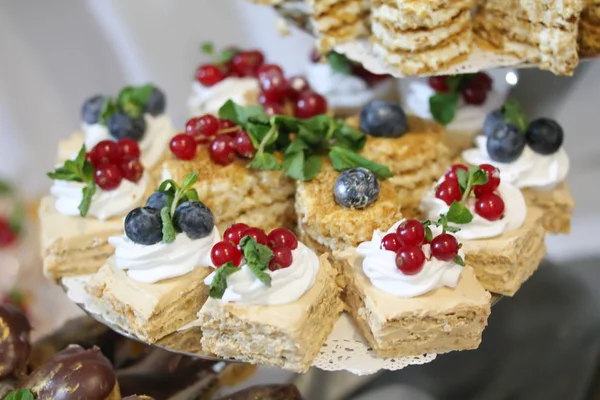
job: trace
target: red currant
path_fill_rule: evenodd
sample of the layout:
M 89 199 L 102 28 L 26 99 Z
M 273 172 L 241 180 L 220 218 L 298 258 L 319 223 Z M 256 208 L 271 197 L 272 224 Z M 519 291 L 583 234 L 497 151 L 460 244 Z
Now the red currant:
M 236 127 L 235 123 L 229 120 L 219 119 L 218 122 L 218 130 L 220 131 L 224 130 L 228 130 L 232 128 Z
M 264 231 L 262 229 L 254 227 L 250 227 L 243 232 L 243 237 L 248 236 L 252 237 L 257 243 L 267 246 L 268 244 L 268 237 Z
M 445 173 L 445 180 L 453 180 L 458 182 L 458 177 L 457 170 L 460 169 L 465 171 L 466 172 L 468 171 L 468 167 L 462 164 L 454 164 L 456 165 L 452 165 L 450 168 L 449 167 Z
M 381 248 L 385 250 L 391 251 L 397 253 L 403 246 L 403 244 L 398 234 L 396 233 L 387 233 L 383 238 L 381 242 Z
M 250 138 L 246 131 L 239 131 L 236 135 L 234 141 L 234 146 L 235 150 L 239 156 L 247 158 L 251 158 L 254 154 L 256 150 L 253 143 Z
M 310 89 L 310 86 L 306 78 L 299 76 L 294 76 L 288 79 L 288 83 L 289 89 L 288 96 L 295 99 L 303 92 Z
M 462 92 L 463 98 L 467 104 L 477 105 L 481 105 L 485 103 L 487 96 L 486 90 L 482 87 L 471 84 L 465 88 Z
M 287 229 L 283 228 L 276 228 L 269 233 L 268 238 L 268 243 L 271 248 L 280 247 L 284 247 L 294 251 L 298 246 L 298 241 L 294 233 Z
M 193 159 L 196 154 L 197 148 L 197 144 L 193 137 L 185 133 L 182 133 L 177 135 L 171 139 L 169 147 L 172 152 L 178 159 L 183 160 L 189 160 Z
M 93 164 L 98 166 L 103 164 L 119 162 L 120 158 L 120 154 L 119 147 L 117 143 L 111 140 L 104 140 L 95 145 L 91 152 L 92 154 L 91 158 L 94 160 Z
M 116 189 L 120 184 L 123 178 L 122 174 L 119 168 L 114 164 L 104 164 L 96 167 L 94 177 L 95 183 L 103 190 L 108 191 Z
M 505 206 L 504 202 L 501 197 L 496 194 L 485 194 L 478 198 L 475 203 L 475 210 L 477 214 L 486 219 L 492 221 L 498 220 L 502 218 L 504 212 Z
M 413 219 L 408 219 L 401 224 L 397 229 L 397 233 L 401 242 L 406 246 L 419 246 L 425 242 L 425 230 L 423 224 L 419 220 Z
M 267 76 L 275 75 L 279 75 L 283 77 L 283 71 L 281 67 L 275 64 L 264 64 L 258 69 L 257 74 L 257 78 L 260 79 Z
M 204 86 L 210 87 L 221 81 L 226 78 L 226 73 L 216 65 L 208 64 L 199 66 L 196 72 L 195 77 L 198 82 Z
M 273 256 L 269 263 L 268 270 L 275 271 L 281 269 L 287 268 L 291 265 L 293 261 L 293 257 L 292 252 L 289 248 L 283 247 L 276 247 L 272 249 L 273 253 Z
M 461 200 L 462 196 L 458 182 L 454 180 L 445 180 L 439 184 L 436 190 L 435 197 L 445 202 L 449 207 L 453 202 Z
M 139 159 L 141 152 L 138 144 L 135 140 L 128 138 L 122 138 L 117 143 L 119 152 L 119 156 L 120 160 L 126 161 L 130 160 Z
M 263 105 L 263 107 L 265 112 L 268 116 L 281 115 L 285 115 L 285 107 L 278 103 L 267 103 Z
M 447 76 L 430 76 L 428 82 L 430 87 L 433 89 L 437 92 L 441 93 L 445 93 L 449 92 L 450 89 L 447 82 Z
M 424 254 L 420 247 L 414 246 L 405 246 L 398 251 L 396 255 L 396 265 L 399 270 L 406 275 L 414 275 L 420 272 L 422 269 L 426 259 Z
M 325 98 L 315 92 L 311 91 L 304 91 L 298 98 L 296 102 L 295 107 L 294 113 L 296 117 L 304 119 L 310 118 L 319 115 L 327 113 L 327 102 Z
M 144 168 L 139 159 L 133 159 L 121 161 L 118 165 L 124 179 L 136 183 L 140 180 L 143 175 Z
M 186 133 L 192 136 L 199 143 L 204 144 L 208 143 L 210 137 L 213 137 L 217 135 L 219 128 L 219 122 L 217 118 L 209 114 L 207 114 L 200 117 L 193 118 L 189 120 L 186 124 Z
M 474 186 L 474 192 L 476 197 L 480 197 L 484 194 L 493 193 L 497 189 L 500 184 L 500 172 L 497 168 L 492 165 L 488 164 L 482 164 L 478 167 L 481 169 L 487 174 L 488 179 L 487 183 L 482 185 L 478 185 Z
M 226 165 L 231 164 L 234 160 L 235 155 L 234 138 L 228 135 L 218 135 L 211 144 L 209 148 L 209 153 L 214 163 L 221 165 Z
M 477 86 L 481 87 L 487 91 L 491 91 L 493 86 L 493 81 L 492 79 L 487 73 L 483 72 L 478 72 L 473 79 L 473 83 Z
M 318 63 L 321 61 L 322 57 L 322 56 L 315 47 L 311 51 L 310 56 L 309 56 L 311 61 L 314 63 Z
M 243 257 L 242 253 L 236 246 L 229 242 L 222 241 L 217 243 L 212 247 L 211 252 L 211 260 L 214 265 L 218 268 L 231 261 L 235 267 L 239 267 L 242 261 Z
M 226 229 L 223 235 L 223 240 L 238 245 L 240 240 L 243 236 L 243 232 L 249 228 L 247 224 L 241 223 L 236 223 Z
M 258 74 L 259 83 L 262 93 L 269 102 L 276 102 L 281 100 L 287 95 L 288 84 L 280 67 L 272 64 L 265 64 L 259 69 Z
M 232 58 L 231 62 L 231 66 L 234 72 L 236 72 L 242 76 L 249 77 L 253 77 L 257 74 L 258 69 L 264 62 L 264 56 L 261 51 L 255 50 L 250 50 L 248 51 L 242 51 L 238 53 Z
M 454 236 L 447 233 L 442 233 L 434 238 L 431 242 L 431 254 L 438 259 L 444 261 L 450 261 L 454 259 L 457 255 L 459 250 L 459 246 L 458 242 Z
M 0 217 L 0 248 L 4 248 L 9 246 L 16 242 L 17 238 L 16 234 L 13 230 L 9 222 L 5 219 Z

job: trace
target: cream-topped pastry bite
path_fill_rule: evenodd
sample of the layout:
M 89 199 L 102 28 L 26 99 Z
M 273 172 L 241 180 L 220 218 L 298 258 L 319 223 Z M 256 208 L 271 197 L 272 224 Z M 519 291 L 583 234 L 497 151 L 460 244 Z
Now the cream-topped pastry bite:
M 197 174 L 189 174 L 180 185 L 173 181 L 164 181 L 148 199 L 145 206 L 135 208 L 129 212 L 124 222 L 124 233 L 109 238 L 110 244 L 115 247 L 115 253 L 87 283 L 86 289 L 98 304 L 107 319 L 114 321 L 122 328 L 149 343 L 153 343 L 177 330 L 196 319 L 196 314 L 208 296 L 208 287 L 202 282 L 211 272 L 210 251 L 214 244 L 220 241 L 220 234 L 214 223 L 212 211 L 198 200 L 198 194 L 192 187 L 197 179 Z
M 73 159 L 68 159 L 47 175 L 54 181 L 50 189 L 50 194 L 41 200 L 39 210 L 42 254 L 45 276 L 55 280 L 60 278 L 94 273 L 115 250 L 108 241 L 109 237 L 120 233 L 122 226 L 122 220 L 130 209 L 142 204 L 145 198 L 153 189 L 153 180 L 141 161 L 141 152 L 137 142 L 129 138 L 123 138 L 117 142 L 110 140 L 101 141 L 87 152 L 84 144 Z
M 540 208 L 543 213 L 543 225 L 548 233 L 569 233 L 572 214 L 575 204 L 566 182 L 570 162 L 563 145 L 564 135 L 563 129 L 556 121 L 546 118 L 537 119 L 528 123 L 519 104 L 512 100 L 505 103 L 503 107 L 489 114 L 484 125 L 483 134 L 476 138 L 476 147 L 462 152 L 462 159 L 470 165 L 491 164 L 499 169 L 502 180 L 521 189 L 528 206 Z
M 535 207 L 528 207 L 524 197 L 519 188 L 501 178 L 502 172 L 490 164 L 469 167 L 461 164 L 455 164 L 449 168 L 444 175 L 422 199 L 420 209 L 423 216 L 429 223 L 445 226 L 462 244 L 462 250 L 466 256 L 466 263 L 472 266 L 479 282 L 489 291 L 508 296 L 514 295 L 519 288 L 537 269 L 546 252 L 545 241 L 545 230 L 542 223 L 543 215 L 542 211 Z
M 378 355 L 384 357 L 402 357 L 420 355 L 426 353 L 444 353 L 452 351 L 478 348 L 490 311 L 490 295 L 479 283 L 472 268 L 464 265 L 464 255 L 456 238 L 441 227 L 431 225 L 426 229 L 422 221 L 402 219 L 385 231 L 376 229 L 369 240 L 335 254 L 335 258 L 341 261 L 346 285 L 343 296 L 354 320 L 369 343 Z M 444 245 L 436 246 L 437 241 Z
M 327 253 L 319 256 L 296 238 L 292 232 L 281 228 L 271 231 L 268 235 L 261 229 L 243 224 L 235 224 L 225 232 L 223 241 L 214 245 L 211 252 L 212 261 L 217 267 L 204 281 L 210 288 L 210 296 L 198 314 L 202 331 L 202 345 L 204 350 L 220 357 L 237 359 L 248 363 L 269 365 L 298 372 L 307 371 L 344 308 L 339 295 L 340 290 L 336 283 L 334 270 L 328 260 Z
M 165 113 L 166 103 L 166 98 L 163 92 L 153 84 L 148 84 L 141 86 L 126 86 L 114 97 L 98 94 L 87 99 L 83 104 L 81 114 L 82 121 L 81 130 L 73 134 L 70 138 L 60 141 L 58 152 L 58 163 L 74 157 L 84 143 L 88 150 L 105 140 L 116 141 L 123 139 L 130 139 L 136 141 L 141 152 L 141 164 L 151 172 L 160 162 L 169 142 L 175 133 L 171 118 Z

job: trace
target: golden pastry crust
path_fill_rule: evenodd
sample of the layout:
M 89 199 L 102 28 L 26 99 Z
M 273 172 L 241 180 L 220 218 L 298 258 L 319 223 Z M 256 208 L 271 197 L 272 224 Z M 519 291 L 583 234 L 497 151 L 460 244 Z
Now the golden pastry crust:
M 368 0 L 345 0 L 341 1 L 321 0 L 308 0 L 307 2 L 311 16 L 312 25 L 317 37 L 317 49 L 323 54 L 331 50 L 338 44 L 360 37 L 367 35 L 369 31 L 369 19 L 370 9 Z
M 541 209 L 543 213 L 542 222 L 543 226 L 548 233 L 557 234 L 570 234 L 572 214 L 575 206 L 575 202 L 567 184 L 564 181 L 552 190 L 546 191 L 540 191 L 525 187 L 522 191 L 528 206 Z
M 429 2 L 424 1 L 416 2 L 406 2 L 391 0 L 372 0 L 372 19 L 392 24 L 398 29 L 408 33 L 415 30 L 426 30 L 438 27 L 447 24 L 458 15 L 465 10 L 470 10 L 473 5 L 473 0 L 452 0 Z

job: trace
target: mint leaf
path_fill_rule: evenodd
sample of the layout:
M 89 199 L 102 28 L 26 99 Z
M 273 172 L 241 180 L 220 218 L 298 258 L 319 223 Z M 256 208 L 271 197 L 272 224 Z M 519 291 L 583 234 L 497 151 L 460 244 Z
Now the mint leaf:
M 216 271 L 210 286 L 209 289 L 209 296 L 212 298 L 221 299 L 224 293 L 227 288 L 227 278 L 231 275 L 241 270 L 240 268 L 233 266 L 233 262 L 229 262 L 219 267 Z
M 171 243 L 175 240 L 176 236 L 176 232 L 172 222 L 170 211 L 169 207 L 163 207 L 161 210 L 161 216 L 163 227 L 162 225 L 163 242 L 167 243 Z
M 92 181 L 87 183 L 87 184 L 82 190 L 82 200 L 77 209 L 80 211 L 80 216 L 85 218 L 88 212 L 91 205 L 92 199 L 96 191 L 96 185 L 94 181 Z
M 226 50 L 222 50 L 218 57 L 214 60 L 217 65 L 223 65 L 227 63 L 232 60 L 232 59 L 238 52 L 237 50 L 231 49 L 224 49 Z
M 20 203 L 16 203 L 10 217 L 9 223 L 13 232 L 14 232 L 18 235 L 22 233 L 23 229 L 24 222 L 25 216 L 25 211 L 23 205 Z
M 147 84 L 142 86 L 129 86 L 122 89 L 117 96 L 117 105 L 130 116 L 136 118 L 141 116 L 149 99 L 154 87 L 152 84 Z
M 335 170 L 341 171 L 357 167 L 362 167 L 367 169 L 374 173 L 378 179 L 384 179 L 392 177 L 393 175 L 387 166 L 380 165 L 361 156 L 347 149 L 335 146 L 329 151 L 329 157 Z
M 464 78 L 468 76 L 466 75 L 454 75 L 446 77 L 446 83 L 448 86 L 451 93 L 454 93 L 458 91 L 465 80 Z
M 513 99 L 508 99 L 504 104 L 502 108 L 502 113 L 504 117 L 504 121 L 513 125 L 520 129 L 520 131 L 524 133 L 527 129 L 527 119 L 524 111 L 520 103 Z
M 179 190 L 179 186 L 178 185 L 175 181 L 170 179 L 165 179 L 160 185 L 157 191 L 164 192 L 174 191 Z
M 269 153 L 263 153 L 257 153 L 252 160 L 247 166 L 247 168 L 254 169 L 262 170 L 273 171 L 281 170 L 281 166 L 275 156 Z
M 429 100 L 430 110 L 435 120 L 443 125 L 448 125 L 455 117 L 456 111 L 458 106 L 459 96 L 456 92 L 452 92 L 450 93 L 437 93 L 430 97 Z
M 455 233 L 460 231 L 461 229 L 461 228 L 453 226 L 446 226 L 445 230 L 450 233 Z
M 307 157 L 305 161 L 304 168 L 304 180 L 307 181 L 314 179 L 320 171 L 322 167 L 322 157 L 318 155 L 312 155 Z
M 109 97 L 105 97 L 103 105 L 101 109 L 99 121 L 100 124 L 106 126 L 107 122 L 107 121 L 114 113 L 118 111 L 118 107 L 116 102 L 111 98 Z
M 297 124 L 305 128 L 310 131 L 317 132 L 322 132 L 327 131 L 330 125 L 332 118 L 326 114 L 322 114 L 308 119 L 303 120 L 299 119 L 297 120 Z
M 71 181 L 76 182 L 81 182 L 81 179 L 77 173 L 77 171 L 73 171 L 63 166 L 64 167 L 58 167 L 53 171 L 46 174 L 50 179 L 55 180 Z
M 32 392 L 28 389 L 19 389 L 14 391 L 10 392 L 6 398 L 5 396 L 5 400 L 34 400 L 34 396 Z
M 214 55 L 215 51 L 214 49 L 214 45 L 210 42 L 205 42 L 200 44 L 200 50 L 204 53 L 208 55 Z
M 346 75 L 350 75 L 352 71 L 352 66 L 350 60 L 345 56 L 336 52 L 332 51 L 326 55 L 328 62 L 333 70 L 339 73 Z
M 460 187 L 461 193 L 464 193 L 468 186 L 469 174 L 468 172 L 460 168 L 456 170 L 456 174 L 458 179 L 458 182 Z
M 290 144 L 285 151 L 286 155 L 304 151 L 310 149 L 310 148 L 304 140 L 300 137 L 298 137 L 290 143 Z
M 199 201 L 199 198 L 197 190 L 193 189 L 190 189 L 186 192 L 185 197 L 190 201 Z
M 450 207 L 446 216 L 448 222 L 459 224 L 463 224 L 470 223 L 473 219 L 473 215 L 463 203 L 458 202 L 454 201 Z
M 246 131 L 251 139 L 255 148 L 259 148 L 260 144 L 269 133 L 271 128 L 269 125 L 255 124 L 246 124 Z
M 482 185 L 488 182 L 488 177 L 486 173 L 477 166 L 471 166 L 468 171 L 469 177 L 469 182 L 471 186 Z
M 465 262 L 464 261 L 460 255 L 457 255 L 453 260 L 453 262 L 459 265 L 464 267 L 465 266 Z
M 240 246 L 242 250 L 246 264 L 257 278 L 264 284 L 270 288 L 271 282 L 271 276 L 264 271 L 268 269 L 269 262 L 273 256 L 272 250 L 268 247 L 260 244 L 255 241 L 255 239 L 249 236 L 245 236 L 240 241 Z
M 430 243 L 433 239 L 433 235 L 431 230 L 429 226 L 426 226 L 425 229 L 425 238 L 427 243 Z
M 333 138 L 335 139 L 335 145 L 338 146 L 348 148 L 349 150 L 358 151 L 362 150 L 367 140 L 367 136 L 361 131 L 353 128 L 347 124 L 343 124 L 336 129 L 333 134 Z
M 311 146 L 316 147 L 320 145 L 323 140 L 323 136 L 316 131 L 311 130 L 301 125 L 299 125 L 297 133 L 298 133 L 298 137 Z
M 256 265 L 252 264 L 247 264 L 249 268 L 253 273 L 256 277 L 258 279 L 267 287 L 271 287 L 271 282 L 272 278 L 271 278 L 270 274 L 269 274 L 265 272 Z
M 190 189 L 193 185 L 197 183 L 198 179 L 198 176 L 197 172 L 192 172 L 187 175 L 184 179 L 183 183 L 181 187 L 181 190 L 185 192 L 186 191 Z
M 238 105 L 231 100 L 227 100 L 224 105 L 220 108 L 218 113 L 220 119 L 228 120 L 234 123 L 234 124 L 242 126 L 246 123 L 247 119 L 244 108 Z
M 282 166 L 287 175 L 296 180 L 305 181 L 313 179 L 320 171 L 322 163 L 322 160 L 320 156 L 314 155 L 307 157 L 303 151 L 302 151 L 284 155 Z

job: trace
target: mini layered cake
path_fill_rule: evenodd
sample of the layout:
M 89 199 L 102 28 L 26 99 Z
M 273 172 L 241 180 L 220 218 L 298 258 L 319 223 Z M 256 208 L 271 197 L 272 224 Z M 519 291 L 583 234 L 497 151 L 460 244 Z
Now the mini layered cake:
M 368 0 L 307 0 L 311 16 L 312 26 L 317 37 L 317 46 L 320 52 L 326 52 L 332 49 L 336 45 L 354 39 L 368 35 L 370 30 L 369 23 L 370 5 Z
M 581 15 L 578 36 L 579 52 L 581 56 L 588 57 L 597 56 L 600 52 L 600 0 L 587 0 L 586 5 Z
M 501 172 L 491 165 L 487 164 L 469 168 L 459 163 L 451 167 L 432 190 L 426 194 L 421 203 L 421 210 L 425 218 L 438 224 L 447 223 L 457 239 L 461 241 L 467 264 L 473 267 L 477 278 L 484 288 L 492 292 L 509 296 L 513 296 L 520 287 L 537 269 L 546 252 L 545 241 L 545 230 L 542 223 L 543 215 L 540 209 L 533 207 L 527 207 L 524 196 L 518 188 L 501 180 Z
M 203 279 L 211 272 L 210 249 L 220 238 L 212 213 L 198 198 L 197 193 L 192 188 L 198 177 L 192 173 L 184 181 L 181 187 L 172 181 L 164 182 L 154 194 L 148 198 L 145 206 L 133 209 L 124 220 L 124 236 L 111 237 L 108 242 L 116 248 L 115 253 L 90 280 L 86 289 L 97 301 L 105 317 L 116 322 L 119 326 L 150 344 L 172 333 L 195 319 L 196 314 L 208 296 L 208 289 L 203 283 Z
M 376 230 L 370 240 L 336 254 L 336 258 L 343 262 L 343 271 L 347 285 L 344 292 L 344 299 L 358 327 L 377 354 L 383 357 L 402 357 L 433 353 L 444 353 L 452 351 L 478 348 L 490 311 L 490 295 L 477 280 L 471 266 L 462 267 L 464 255 L 455 237 L 436 226 L 428 227 L 427 233 L 422 222 L 417 220 L 401 220 L 384 232 Z
M 372 40 L 374 52 L 386 62 L 405 75 L 415 75 L 432 73 L 449 66 L 471 51 L 472 41 L 471 10 L 475 0 L 445 1 L 376 0 L 371 2 L 372 22 Z
M 153 186 L 152 179 L 140 161 L 140 149 L 134 140 L 126 138 L 118 141 L 105 140 L 100 142 L 86 153 L 86 146 L 81 147 L 74 160 L 69 159 L 48 175 L 54 182 L 50 190 L 51 195 L 43 198 L 39 208 L 42 253 L 45 275 L 56 280 L 65 277 L 94 273 L 115 250 L 108 242 L 108 237 L 120 234 L 122 227 L 122 219 L 130 209 L 141 204 L 146 196 L 150 194 Z
M 233 225 L 224 236 L 225 241 L 216 244 L 212 250 L 212 262 L 219 267 L 204 281 L 210 287 L 210 297 L 198 314 L 203 332 L 202 345 L 206 351 L 221 357 L 234 358 L 248 363 L 269 365 L 299 372 L 307 371 L 343 310 L 334 271 L 325 254 L 320 257 L 296 239 L 292 232 L 282 229 L 274 230 L 268 235 L 262 230 L 241 225 Z
M 569 233 L 574 201 L 565 180 L 569 169 L 569 159 L 563 147 L 564 132 L 560 125 L 554 120 L 543 118 L 535 120 L 528 124 L 518 105 L 513 102 L 507 102 L 504 107 L 491 113 L 486 120 L 482 134 L 476 138 L 477 147 L 463 152 L 461 157 L 470 165 L 491 164 L 499 169 L 502 181 L 522 189 L 528 206 L 539 208 L 543 213 L 543 227 L 550 233 Z

